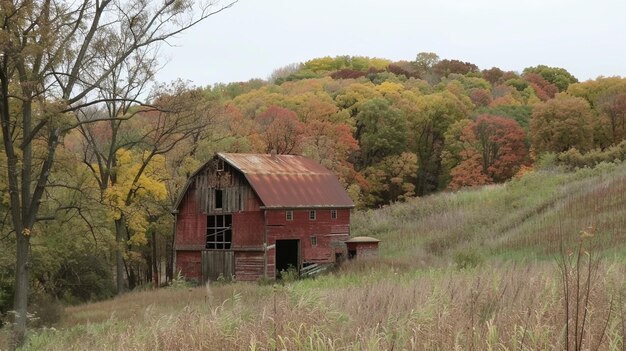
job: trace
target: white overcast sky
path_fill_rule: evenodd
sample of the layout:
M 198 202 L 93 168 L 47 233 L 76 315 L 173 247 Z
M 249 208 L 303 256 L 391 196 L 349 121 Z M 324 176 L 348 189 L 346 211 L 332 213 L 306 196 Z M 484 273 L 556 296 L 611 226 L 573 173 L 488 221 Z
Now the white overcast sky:
M 582 81 L 600 76 L 626 76 L 626 0 L 377 0 L 241 0 L 231 8 L 212 17 L 176 38 L 172 43 L 176 45 L 162 49 L 164 67 L 157 76 L 158 81 L 168 82 L 178 78 L 189 81 L 198 86 L 248 80 L 254 78 L 266 79 L 275 69 L 296 62 L 303 62 L 316 57 L 343 55 L 378 57 L 394 60 L 413 60 L 418 52 L 435 52 L 442 58 L 468 61 L 483 69 L 495 66 L 505 70 L 521 71 L 526 67 L 542 64 L 564 68 Z

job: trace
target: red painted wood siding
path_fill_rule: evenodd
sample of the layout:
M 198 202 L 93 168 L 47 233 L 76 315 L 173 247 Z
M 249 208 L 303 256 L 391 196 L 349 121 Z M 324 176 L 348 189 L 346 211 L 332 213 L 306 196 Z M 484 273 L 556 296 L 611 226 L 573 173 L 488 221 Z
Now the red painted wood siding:
M 185 278 L 200 281 L 202 277 L 201 256 L 201 251 L 177 251 L 176 256 L 176 270 L 181 272 L 181 273 Z
M 309 219 L 309 209 L 293 209 L 293 220 L 289 221 L 286 220 L 286 210 L 274 210 L 268 211 L 268 245 L 275 244 L 276 240 L 285 239 L 300 239 L 300 258 L 302 262 L 317 263 L 330 263 L 335 262 L 335 253 L 342 252 L 336 243 L 346 241 L 349 237 L 350 209 L 337 209 L 337 219 L 331 219 L 331 209 L 315 209 L 316 213 L 316 220 Z M 270 250 L 271 256 L 268 260 L 268 263 L 274 263 L 274 250 Z M 312 236 L 316 236 L 318 245 L 312 246 L 311 239 Z M 268 272 L 273 270 L 273 268 L 268 267 Z
M 366 259 L 378 257 L 378 253 L 379 243 L 377 242 L 366 242 L 362 243 L 347 243 L 348 250 L 356 250 L 356 259 Z
M 207 216 L 201 213 L 197 203 L 196 198 L 193 193 L 193 189 L 190 189 L 184 197 L 179 207 L 179 211 L 176 216 L 176 229 L 175 246 L 177 250 L 183 249 L 186 250 L 200 250 L 205 248 L 206 240 Z
M 263 264 L 264 260 L 263 256 L 263 252 L 243 252 L 235 252 L 235 276 L 236 280 L 241 281 L 255 281 L 263 276 Z
M 263 244 L 263 240 L 264 216 L 262 211 L 253 211 L 251 212 L 244 212 L 234 213 L 233 215 L 232 228 L 233 248 L 239 248 L 252 247 L 261 248 Z

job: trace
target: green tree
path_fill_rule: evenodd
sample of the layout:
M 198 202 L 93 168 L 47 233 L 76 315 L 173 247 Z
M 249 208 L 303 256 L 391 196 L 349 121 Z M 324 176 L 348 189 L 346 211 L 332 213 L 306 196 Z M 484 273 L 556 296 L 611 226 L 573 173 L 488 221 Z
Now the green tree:
M 398 201 L 405 201 L 415 195 L 415 176 L 417 172 L 417 157 L 414 153 L 404 152 L 400 154 L 388 156 L 384 158 L 379 162 L 369 167 L 364 171 L 368 185 L 368 190 L 366 196 L 367 203 L 371 206 L 377 206 Z
M 578 79 L 576 78 L 566 70 L 562 68 L 556 67 L 551 67 L 544 65 L 540 65 L 532 67 L 528 67 L 524 69 L 523 73 L 534 73 L 538 74 L 544 78 L 548 82 L 555 85 L 558 89 L 560 93 L 566 91 L 569 85 L 578 82 Z
M 418 72 L 423 75 L 423 74 L 428 73 L 433 69 L 434 65 L 438 63 L 440 60 L 439 56 L 435 53 L 431 52 L 419 52 L 416 56 L 414 63 L 417 68 Z
M 620 143 L 626 136 L 625 124 L 626 114 L 624 113 L 626 106 L 625 100 L 626 92 L 626 78 L 616 77 L 603 77 L 598 79 L 570 85 L 568 89 L 569 94 L 586 99 L 599 116 L 599 120 L 594 132 L 594 136 L 597 146 L 602 147 L 606 147 L 612 144 Z
M 569 150 L 571 148 L 575 148 L 583 152 L 593 148 L 593 123 L 592 112 L 588 102 L 582 98 L 574 97 L 564 93 L 559 93 L 555 98 L 536 105 L 533 110 L 530 126 L 530 138 L 532 146 L 536 152 L 561 152 Z
M 388 156 L 399 154 L 406 149 L 407 131 L 407 122 L 406 117 L 402 111 L 392 106 L 387 100 L 378 98 L 363 103 L 359 108 L 359 111 L 356 117 L 357 122 L 356 129 L 356 138 L 359 142 L 360 146 L 361 154 L 359 165 L 363 168 L 375 163 Z
M 586 81 L 586 82 L 571 84 L 568 88 L 567 93 L 573 96 L 581 97 L 587 100 L 593 109 L 599 109 L 598 103 L 602 101 L 604 96 L 608 96 L 626 92 L 626 78 L 616 77 L 599 77 L 598 79 Z
M 468 146 L 463 137 L 463 133 L 467 126 L 473 123 L 473 121 L 469 119 L 461 119 L 450 126 L 444 134 L 445 143 L 441 154 L 442 166 L 442 173 L 440 179 L 440 188 L 445 188 L 451 182 L 451 170 L 458 166 L 463 159 L 462 154 Z
M 467 116 L 467 106 L 449 91 L 435 94 L 420 96 L 416 102 L 416 113 L 409 115 L 410 129 L 413 146 L 418 156 L 419 163 L 417 176 L 416 193 L 422 195 L 432 192 L 439 187 L 439 178 L 442 173 L 441 155 L 445 140 L 444 134 L 452 124 Z

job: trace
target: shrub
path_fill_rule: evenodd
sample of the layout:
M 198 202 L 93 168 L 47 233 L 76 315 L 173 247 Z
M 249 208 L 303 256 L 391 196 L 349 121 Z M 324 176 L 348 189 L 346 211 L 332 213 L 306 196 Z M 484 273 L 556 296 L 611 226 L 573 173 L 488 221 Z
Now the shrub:
M 583 154 L 578 150 L 573 148 L 567 151 L 560 153 L 557 158 L 559 163 L 560 163 L 571 168 L 593 167 L 603 162 L 609 162 L 622 161 L 626 160 L 626 140 L 618 144 L 603 150 L 599 149 L 595 149 Z
M 472 268 L 476 267 L 482 263 L 484 259 L 482 255 L 473 250 L 466 251 L 461 251 L 457 252 L 454 256 L 454 261 L 456 265 L 457 269 L 461 269 Z
M 173 289 L 185 289 L 190 288 L 194 286 L 194 284 L 185 279 L 182 275 L 180 271 L 179 271 L 176 276 L 171 282 L 169 287 Z
M 60 301 L 54 297 L 45 294 L 43 295 L 37 295 L 33 298 L 31 306 L 29 308 L 29 312 L 32 313 L 33 317 L 29 319 L 33 327 L 49 327 L 58 323 L 61 319 L 63 315 L 64 307 Z
M 298 270 L 293 266 L 291 265 L 290 264 L 286 270 L 281 270 L 280 272 L 280 276 L 282 280 L 282 281 L 286 283 L 295 281 L 299 279 L 299 275 Z

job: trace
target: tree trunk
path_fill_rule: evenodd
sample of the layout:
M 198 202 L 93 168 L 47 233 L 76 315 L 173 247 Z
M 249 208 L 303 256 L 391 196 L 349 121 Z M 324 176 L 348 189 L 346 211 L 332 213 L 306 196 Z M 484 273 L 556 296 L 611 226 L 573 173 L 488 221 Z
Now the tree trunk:
M 158 268 L 157 249 L 156 236 L 156 232 L 153 228 L 151 233 L 152 239 L 152 276 L 154 284 L 154 288 L 158 288 L 159 286 L 159 272 Z
M 126 275 L 124 263 L 125 237 L 126 239 L 125 230 L 125 226 L 122 218 L 115 220 L 116 240 L 116 283 L 118 294 L 121 294 L 127 291 L 125 276 Z
M 22 344 L 24 340 L 27 324 L 27 309 L 29 289 L 28 259 L 29 251 L 29 241 L 30 237 L 25 235 L 21 231 L 16 234 L 17 238 L 15 286 L 14 299 L 13 308 L 16 314 L 15 319 L 15 325 L 13 331 L 13 345 L 18 346 Z
M 177 215 L 175 215 L 173 225 L 171 239 L 166 241 L 166 255 L 167 259 L 166 266 L 166 282 L 172 282 L 175 276 L 174 268 L 175 260 L 175 236 L 177 219 Z

